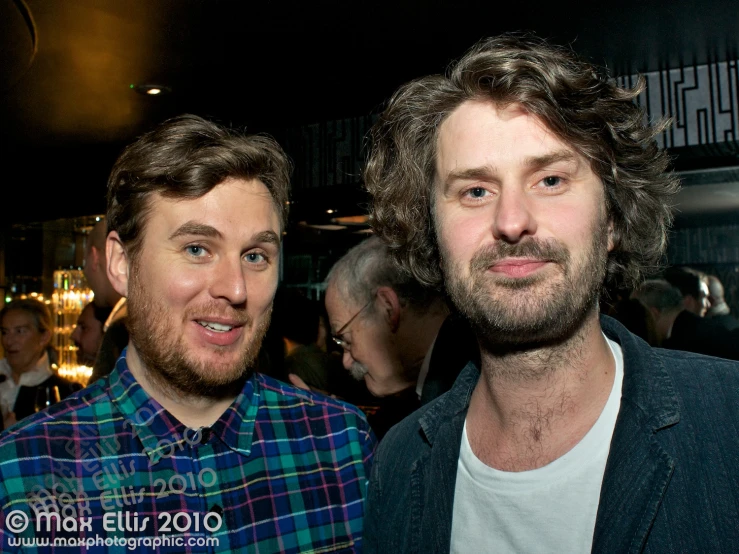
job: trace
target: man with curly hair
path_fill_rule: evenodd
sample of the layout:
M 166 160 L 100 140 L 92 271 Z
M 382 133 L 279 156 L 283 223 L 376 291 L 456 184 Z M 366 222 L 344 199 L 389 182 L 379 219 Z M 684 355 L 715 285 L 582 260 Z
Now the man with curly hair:
M 480 348 L 480 363 L 469 362 L 450 391 L 393 428 L 378 449 L 370 483 L 364 552 L 663 552 L 729 551 L 739 543 L 739 479 L 736 468 L 739 415 L 739 364 L 685 353 L 654 350 L 612 319 L 599 315 L 599 294 L 606 283 L 633 288 L 659 262 L 671 220 L 669 200 L 679 187 L 654 139 L 665 124 L 650 125 L 634 101 L 644 84 L 625 90 L 570 51 L 529 36 L 509 35 L 480 42 L 452 67 L 446 76 L 430 76 L 408 83 L 394 95 L 372 131 L 373 144 L 364 179 L 373 198 L 372 223 L 401 266 L 423 283 L 445 289 L 458 311 L 469 320 Z

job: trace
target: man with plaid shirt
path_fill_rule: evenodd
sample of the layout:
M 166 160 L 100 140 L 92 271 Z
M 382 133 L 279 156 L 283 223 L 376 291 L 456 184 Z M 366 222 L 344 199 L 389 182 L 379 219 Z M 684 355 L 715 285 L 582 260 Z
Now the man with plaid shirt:
M 278 279 L 282 230 L 286 217 L 289 165 L 279 146 L 266 137 L 241 135 L 194 116 L 184 116 L 169 120 L 128 147 L 116 162 L 109 180 L 108 203 L 107 274 L 115 289 L 127 298 L 130 341 L 112 373 L 77 394 L 7 430 L 0 438 L 0 549 L 4 552 L 348 552 L 361 550 L 365 493 L 375 440 L 361 412 L 350 405 L 291 387 L 253 371 L 269 320 Z

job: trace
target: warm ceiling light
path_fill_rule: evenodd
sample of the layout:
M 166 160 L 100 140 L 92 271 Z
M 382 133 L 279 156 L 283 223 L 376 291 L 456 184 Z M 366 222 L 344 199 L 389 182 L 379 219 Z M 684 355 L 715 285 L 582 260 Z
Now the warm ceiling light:
M 151 95 L 155 96 L 160 95 L 171 93 L 171 89 L 166 86 L 155 84 L 131 84 L 130 88 L 141 94 Z
M 333 218 L 332 221 L 339 224 L 344 225 L 368 225 L 368 215 L 364 214 L 365 215 L 346 216 Z
M 329 209 L 325 211 L 327 212 L 325 213 L 330 214 L 332 214 L 336 211 L 332 209 Z

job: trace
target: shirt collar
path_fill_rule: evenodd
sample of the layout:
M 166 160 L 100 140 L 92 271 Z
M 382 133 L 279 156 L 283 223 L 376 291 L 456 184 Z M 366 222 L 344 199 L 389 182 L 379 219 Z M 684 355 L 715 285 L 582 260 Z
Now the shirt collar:
M 247 456 L 251 453 L 255 423 L 259 406 L 262 387 L 261 376 L 253 373 L 246 382 L 242 391 L 219 419 L 211 428 L 212 434 L 218 437 L 230 448 Z
M 109 393 L 111 400 L 132 428 L 142 444 L 151 464 L 155 464 L 181 442 L 187 439 L 192 441 L 194 434 L 190 431 L 146 392 L 136 380 L 128 367 L 125 348 L 109 378 Z M 251 450 L 254 426 L 259 405 L 259 392 L 260 388 L 256 375 L 252 375 L 247 381 L 242 391 L 211 428 L 210 436 L 225 443 L 228 447 L 245 455 L 249 455 Z
M 44 353 L 35 366 L 35 367 L 22 374 L 19 380 L 19 386 L 23 386 L 32 387 L 41 384 L 54 374 L 50 371 L 48 354 Z
M 35 367 L 21 375 L 19 386 L 23 385 L 28 386 L 34 386 L 44 381 L 52 375 L 49 365 L 49 360 L 48 355 L 45 351 L 44 353 L 35 366 Z M 0 374 L 4 374 L 8 379 L 12 381 L 12 369 L 7 361 L 7 358 L 3 358 L 0 362 Z M 32 378 L 23 379 L 24 375 L 30 375 Z M 37 382 L 32 382 L 41 377 L 41 376 L 45 377 Z

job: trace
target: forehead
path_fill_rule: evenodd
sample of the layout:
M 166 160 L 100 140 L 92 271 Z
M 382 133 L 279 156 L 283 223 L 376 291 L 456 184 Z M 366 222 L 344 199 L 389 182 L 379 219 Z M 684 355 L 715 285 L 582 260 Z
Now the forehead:
M 333 282 L 327 287 L 325 301 L 326 309 L 332 326 L 336 328 L 341 327 L 353 314 L 355 310 L 355 302 L 346 298 L 346 295 L 342 293 L 336 283 Z
M 700 290 L 701 294 L 705 296 L 709 296 L 710 292 L 709 287 L 705 280 L 701 279 L 700 282 Z
M 161 233 L 175 230 L 185 223 L 190 222 L 212 227 L 219 232 L 224 239 L 240 239 L 265 231 L 271 231 L 280 237 L 280 221 L 279 214 L 269 190 L 261 181 L 228 178 L 207 193 L 197 198 L 170 198 L 156 192 L 149 200 L 147 221 L 144 231 L 144 243 L 151 238 L 162 238 Z
M 528 112 L 519 104 L 500 106 L 491 101 L 475 100 L 468 100 L 455 109 L 441 125 L 437 139 L 437 170 L 443 174 L 461 167 L 478 167 L 486 165 L 493 167 L 503 163 L 521 162 L 530 157 L 543 156 L 553 152 L 569 151 L 573 153 L 578 160 L 585 160 L 577 151 L 553 133 L 540 118 Z
M 33 327 L 35 326 L 35 320 L 33 315 L 25 310 L 21 309 L 14 309 L 5 313 L 0 324 L 4 327 L 22 327 L 26 326 Z

